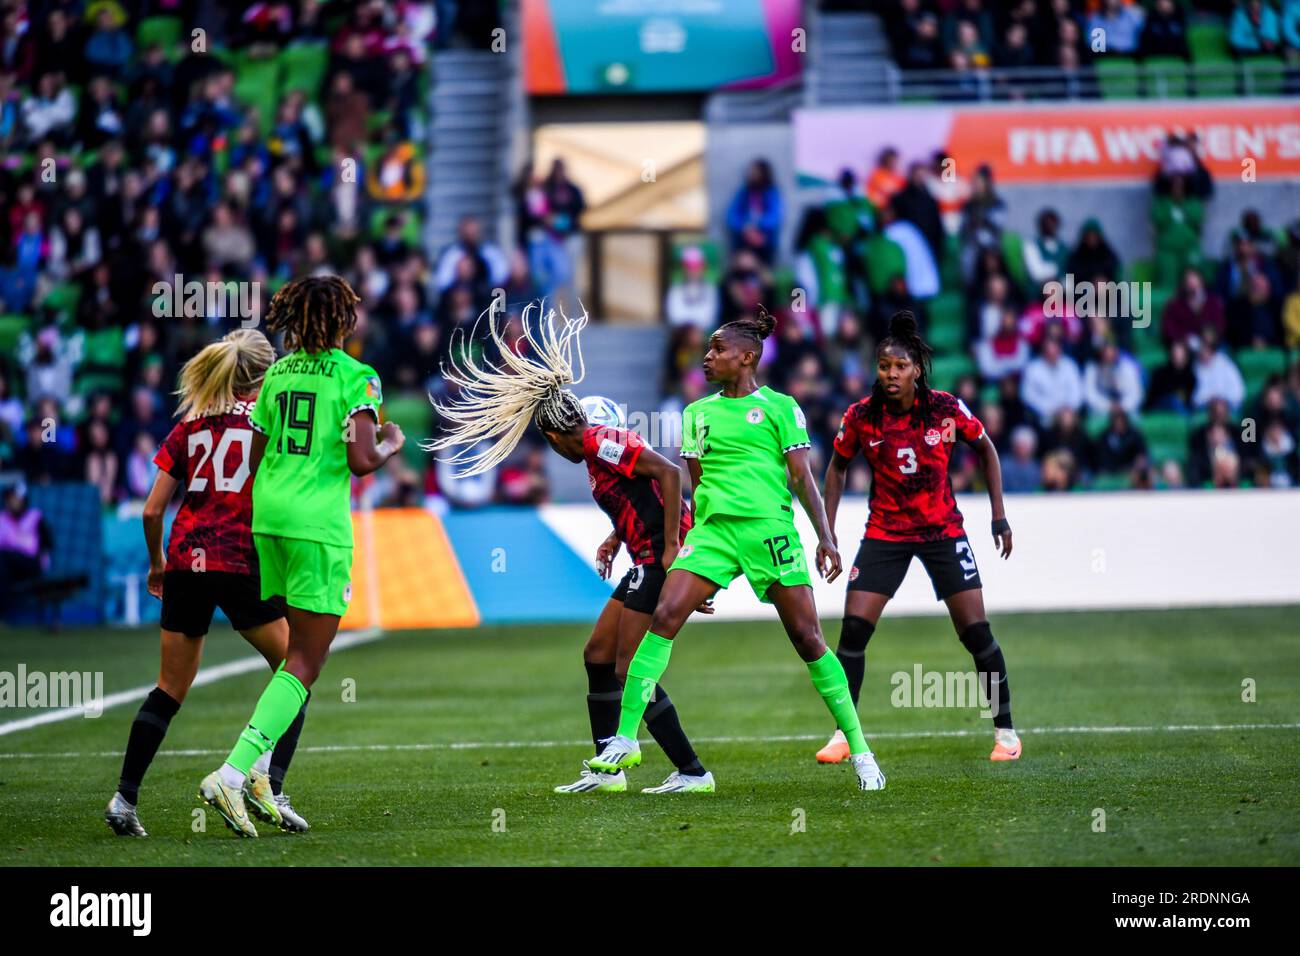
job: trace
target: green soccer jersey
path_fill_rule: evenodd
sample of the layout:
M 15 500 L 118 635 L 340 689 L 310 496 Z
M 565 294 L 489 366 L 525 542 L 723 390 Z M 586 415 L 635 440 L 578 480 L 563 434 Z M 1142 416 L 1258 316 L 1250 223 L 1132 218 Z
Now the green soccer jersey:
M 378 419 L 382 399 L 381 383 L 374 370 L 338 349 L 320 353 L 295 352 L 279 359 L 268 370 L 250 422 L 269 439 L 253 487 L 253 533 L 314 541 L 335 546 L 352 547 L 353 540 L 350 510 L 350 473 L 347 462 L 347 421 L 358 412 L 368 410 Z
M 746 397 L 728 398 L 720 392 L 690 404 L 683 412 L 681 457 L 698 459 L 702 477 L 695 491 L 695 522 L 705 522 L 710 515 L 719 514 L 769 518 L 793 515 L 784 454 L 790 450 L 811 447 L 804 414 L 792 397 L 764 386 Z

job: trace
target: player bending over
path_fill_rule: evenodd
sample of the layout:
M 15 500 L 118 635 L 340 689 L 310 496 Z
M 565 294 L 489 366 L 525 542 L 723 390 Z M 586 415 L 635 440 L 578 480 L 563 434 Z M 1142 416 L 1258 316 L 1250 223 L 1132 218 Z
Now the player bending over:
M 703 363 L 706 379 L 722 386 L 719 392 L 688 405 L 683 414 L 681 457 L 686 458 L 693 485 L 695 522 L 667 576 L 649 630 L 628 666 L 617 733 L 589 766 L 610 773 L 639 764 L 641 757 L 635 733 L 654 687 L 666 669 L 675 636 L 696 606 L 743 573 L 760 600 L 773 604 L 797 653 L 807 664 L 812 681 L 849 742 L 852 762 L 862 789 L 882 790 L 886 782 L 862 733 L 843 668 L 823 640 L 801 542 L 794 524 L 789 478 L 818 534 L 816 569 L 831 582 L 841 571 L 840 557 L 808 459 L 809 440 L 804 415 L 791 397 L 756 383 L 755 373 L 763 342 L 775 328 L 771 316 L 764 313 L 727 323 L 712 335 Z
M 288 733 L 319 674 L 351 596 L 352 534 L 349 476 L 372 474 L 403 446 L 404 436 L 394 423 L 377 424 L 383 394 L 375 371 L 341 350 L 355 326 L 357 295 L 343 279 L 333 276 L 293 279 L 274 294 L 267 310 L 266 328 L 283 333 L 288 353 L 270 367 L 252 416 L 253 534 L 260 564 L 262 597 L 282 596 L 286 602 L 289 631 L 287 655 L 268 685 L 226 762 L 200 782 L 199 796 L 218 811 L 235 833 L 254 838 L 258 833 L 246 814 L 243 797 L 244 781 L 257 761 Z
M 150 559 L 148 592 L 161 600 L 161 662 L 158 683 L 143 702 L 131 727 L 118 786 L 105 812 L 106 823 L 120 836 L 148 836 L 136 812 L 141 783 L 196 675 L 215 608 L 220 607 L 236 630 L 276 669 L 285 658 L 289 631 L 281 603 L 261 598 L 257 556 L 252 539 L 250 461 L 252 435 L 249 418 L 268 366 L 275 360 L 274 350 L 260 331 L 238 330 L 211 344 L 186 363 L 180 374 L 178 422 L 153 459 L 160 468 L 144 509 L 144 531 Z M 258 816 L 289 831 L 305 831 L 309 825 L 292 807 L 281 787 L 301 733 L 307 705 L 305 699 L 285 735 L 251 767 L 243 793 Z M 182 481 L 186 488 L 163 554 L 163 529 L 165 509 Z
M 872 469 L 868 524 L 849 578 L 843 623 L 837 653 L 847 674 L 854 706 L 858 701 L 865 668 L 865 649 L 885 606 L 901 584 L 913 557 L 919 557 L 931 580 L 937 600 L 945 601 L 958 636 L 973 658 L 993 710 L 995 745 L 989 759 L 996 761 L 1017 760 L 1022 746 L 1012 726 L 1006 663 L 986 617 L 978 568 L 948 478 L 949 461 L 957 437 L 974 449 L 987 482 L 992 511 L 992 534 L 1004 560 L 1012 551 L 1012 535 L 1005 513 L 999 457 L 983 426 L 958 397 L 929 387 L 928 369 L 932 349 L 920 338 L 913 314 L 903 310 L 892 317 L 888 336 L 877 346 L 877 380 L 870 395 L 849 407 L 843 418 L 825 480 L 826 509 L 833 526 L 851 459 L 861 452 Z M 825 763 L 840 762 L 850 749 L 838 729 L 816 758 Z
M 494 315 L 488 316 L 487 329 L 503 367 L 467 357 L 453 361 L 443 376 L 458 389 L 457 401 L 437 406 L 450 428 L 438 439 L 421 444 L 430 451 L 464 448 L 446 460 L 469 466 L 459 474 L 467 477 L 493 468 L 511 452 L 531 421 L 556 452 L 572 462 L 586 462 L 594 499 L 614 522 L 614 530 L 597 552 L 605 576 L 620 543 L 626 544 L 634 564 L 604 607 L 583 652 L 588 679 L 588 709 L 595 749 L 615 734 L 627 666 L 648 626 L 661 586 L 691 519 L 682 502 L 680 470 L 606 415 L 599 423 L 590 421 L 584 404 L 565 385 L 581 380 L 579 333 L 586 323 L 586 314 L 555 329 L 555 310 L 542 314 L 539 306 L 529 305 L 523 312 L 524 339 L 506 342 Z M 656 686 L 645 717 L 647 728 L 677 769 L 660 786 L 642 789 L 646 793 L 714 792 L 715 780 L 700 762 L 680 724 L 676 709 L 662 687 Z M 578 781 L 554 788 L 558 793 L 625 792 L 626 774 L 591 772 L 586 763 Z M 532 311 L 540 313 L 537 335 L 529 328 Z

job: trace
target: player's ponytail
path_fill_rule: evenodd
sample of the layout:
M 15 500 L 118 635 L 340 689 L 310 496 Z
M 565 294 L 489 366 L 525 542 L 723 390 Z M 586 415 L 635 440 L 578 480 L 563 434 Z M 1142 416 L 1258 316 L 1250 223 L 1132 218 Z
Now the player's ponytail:
M 921 336 L 915 315 L 909 310 L 900 310 L 890 318 L 888 335 L 877 345 L 877 359 L 888 350 L 899 350 L 908 356 L 918 369 L 915 400 L 912 411 L 912 419 L 923 425 L 928 424 L 932 405 L 932 393 L 929 381 L 933 351 Z M 872 400 L 868 408 L 868 417 L 878 424 L 882 416 L 886 397 L 878 379 L 872 388 Z
M 772 334 L 776 326 L 775 318 L 760 305 L 753 316 L 745 316 L 723 324 L 718 330 L 720 334 L 745 338 L 751 343 L 755 351 L 761 353 L 764 340 Z
M 262 333 L 251 329 L 240 329 L 230 333 L 223 338 L 206 346 L 183 366 L 179 378 L 177 418 L 188 419 L 224 413 L 231 409 L 240 395 L 247 395 L 260 386 L 266 370 L 275 360 L 275 351 Z
M 422 449 L 435 452 L 456 449 L 442 461 L 460 467 L 456 477 L 470 477 L 493 469 L 511 453 L 533 421 L 544 431 L 565 432 L 587 421 L 578 396 L 564 386 L 580 382 L 585 374 L 578 334 L 587 322 L 586 312 L 572 320 L 554 308 L 547 310 L 543 303 L 530 303 L 522 312 L 523 336 L 510 343 L 493 309 L 489 308 L 475 323 L 469 335 L 478 339 L 479 325 L 486 319 L 487 334 L 500 360 L 500 366 L 486 357 L 475 360 L 471 349 L 463 348 L 464 329 L 454 332 L 450 345 L 451 361 L 443 364 L 442 375 L 455 394 L 452 402 L 431 401 L 447 427 L 439 437 L 421 442 Z

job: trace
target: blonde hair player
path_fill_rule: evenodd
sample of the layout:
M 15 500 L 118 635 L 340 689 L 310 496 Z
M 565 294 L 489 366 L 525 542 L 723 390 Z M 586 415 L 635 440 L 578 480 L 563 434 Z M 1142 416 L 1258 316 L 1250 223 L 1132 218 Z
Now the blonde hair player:
M 487 337 L 501 360 L 455 359 L 443 375 L 459 390 L 456 401 L 436 404 L 450 428 L 438 439 L 422 444 L 427 450 L 452 452 L 445 460 L 463 466 L 462 475 L 479 474 L 506 459 L 531 423 L 536 423 L 552 450 L 569 461 L 586 463 L 593 497 L 613 522 L 613 531 L 598 548 L 597 561 L 602 577 L 608 577 L 616 551 L 625 545 L 633 564 L 601 611 L 582 653 L 588 680 L 587 707 L 596 752 L 616 733 L 626 668 L 647 628 L 664 581 L 692 519 L 681 498 L 681 470 L 624 427 L 619 410 L 607 399 L 580 400 L 567 386 L 581 381 L 583 369 L 579 337 L 587 315 L 571 319 L 532 303 L 523 311 L 524 337 L 514 342 L 507 341 L 494 315 L 487 316 Z M 680 724 L 676 708 L 661 686 L 656 685 L 644 722 L 675 768 L 661 785 L 643 789 L 645 793 L 713 793 L 715 778 L 701 763 Z M 556 793 L 577 794 L 627 791 L 626 774 L 594 772 L 585 764 L 576 782 L 554 787 Z M 469 355 L 453 345 L 452 354 Z
M 195 678 L 215 608 L 220 607 L 236 630 L 265 658 L 272 671 L 285 659 L 289 633 L 282 604 L 261 599 L 257 555 L 252 541 L 251 415 L 267 369 L 276 358 L 273 348 L 259 330 L 237 330 L 204 348 L 184 365 L 179 378 L 177 422 L 153 459 L 159 470 L 144 508 L 143 525 L 150 562 L 148 593 L 161 600 L 161 661 L 158 683 L 140 707 L 130 731 L 118 787 L 105 812 L 106 823 L 120 836 L 147 836 L 136 811 L 141 782 Z M 279 744 L 252 768 L 245 785 L 245 797 L 263 816 L 289 831 L 307 830 L 308 824 L 292 807 L 281 787 L 305 719 L 305 703 Z M 177 488 L 183 484 L 184 494 L 164 552 L 164 514 Z

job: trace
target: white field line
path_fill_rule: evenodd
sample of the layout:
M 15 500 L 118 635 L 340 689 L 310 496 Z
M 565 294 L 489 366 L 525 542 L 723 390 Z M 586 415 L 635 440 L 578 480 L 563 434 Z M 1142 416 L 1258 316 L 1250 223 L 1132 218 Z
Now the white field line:
M 592 746 L 590 740 L 552 740 L 548 741 L 468 741 L 395 744 L 322 745 L 298 748 L 298 752 L 325 753 L 477 750 L 486 749 L 524 749 Z M 1134 733 L 1220 732 L 1300 729 L 1300 723 L 1243 723 L 1233 724 L 1118 726 L 1071 726 L 1018 729 L 1021 735 L 1068 735 Z M 769 736 L 722 736 L 693 738 L 693 742 L 702 744 L 767 743 L 818 741 L 825 739 L 825 733 Z M 989 735 L 989 729 L 973 729 L 871 733 L 868 740 L 934 738 L 959 738 Z M 0 759 L 120 758 L 122 751 L 91 752 L 0 753 Z M 159 756 L 211 756 L 228 753 L 227 749 L 192 749 L 160 751 Z
M 264 669 L 268 666 L 265 659 L 259 655 L 239 659 L 212 667 L 201 669 L 191 686 L 198 687 L 217 682 L 225 678 Z M 42 725 L 85 716 L 85 707 L 72 707 L 58 709 L 6 722 L 0 725 L 0 737 Z M 384 634 L 380 628 L 371 627 L 339 634 L 331 645 L 331 652 L 378 640 Z M 103 710 L 129 703 L 137 703 L 155 687 L 154 683 L 107 695 L 103 698 L 102 705 Z

